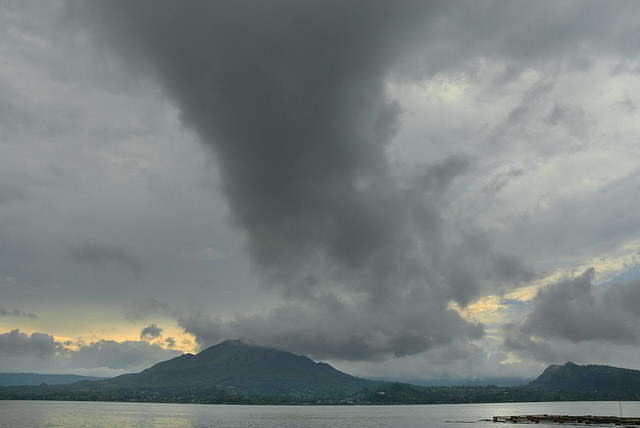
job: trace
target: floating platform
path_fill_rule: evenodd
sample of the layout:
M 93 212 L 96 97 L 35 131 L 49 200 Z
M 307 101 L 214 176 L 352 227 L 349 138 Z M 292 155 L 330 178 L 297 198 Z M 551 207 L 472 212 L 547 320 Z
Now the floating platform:
M 514 423 L 532 423 L 555 424 L 574 424 L 597 425 L 610 425 L 629 426 L 640 425 L 640 418 L 633 418 L 609 416 L 601 416 L 587 415 L 583 416 L 555 415 L 542 414 L 540 415 L 527 415 L 505 416 L 493 416 L 492 422 Z

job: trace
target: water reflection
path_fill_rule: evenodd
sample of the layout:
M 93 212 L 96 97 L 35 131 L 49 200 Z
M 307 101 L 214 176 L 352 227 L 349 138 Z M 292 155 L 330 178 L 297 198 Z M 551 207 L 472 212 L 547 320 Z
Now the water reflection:
M 397 427 L 425 427 L 468 428 L 472 426 L 480 428 L 496 428 L 496 423 L 479 421 L 497 415 L 540 414 L 580 414 L 615 415 L 619 414 L 618 402 L 525 403 L 449 405 L 391 406 L 257 406 L 201 405 L 126 403 L 64 402 L 29 401 L 0 401 L 0 426 L 22 428 L 45 427 L 93 428 L 112 427 L 135 428 L 158 427 L 198 428 L 211 427 L 302 427 L 317 428 Z M 640 402 L 622 402 L 625 416 L 640 416 Z M 448 423 L 444 421 L 461 421 L 457 423 Z

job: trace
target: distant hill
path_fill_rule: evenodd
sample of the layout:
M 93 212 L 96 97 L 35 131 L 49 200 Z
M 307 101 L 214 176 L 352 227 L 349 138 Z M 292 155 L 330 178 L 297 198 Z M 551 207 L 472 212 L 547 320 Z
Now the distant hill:
M 472 378 L 450 379 L 415 379 L 407 381 L 408 384 L 423 386 L 442 386 L 446 387 L 461 386 L 489 386 L 493 385 L 501 387 L 510 387 L 528 385 L 531 381 L 531 379 L 515 378 L 506 378 Z
M 531 382 L 530 386 L 537 389 L 608 393 L 635 394 L 640 393 L 640 371 L 601 365 L 578 365 L 568 361 L 565 365 L 551 365 L 535 380 Z
M 139 373 L 122 375 L 111 379 L 95 382 L 94 386 L 101 388 L 134 389 L 177 389 L 198 390 L 212 388 L 250 395 L 277 395 L 300 394 L 328 395 L 353 393 L 365 387 L 374 386 L 377 382 L 358 378 L 339 371 L 325 363 L 316 363 L 307 357 L 267 347 L 256 346 L 237 340 L 228 340 L 202 351 L 196 355 L 186 354 L 164 362 L 159 363 Z
M 97 377 L 83 376 L 72 374 L 51 374 L 29 373 L 0 373 L 0 386 L 11 386 L 34 385 L 39 385 L 44 383 L 50 385 L 57 385 L 68 384 L 80 381 L 91 381 L 107 379 L 103 377 Z
M 640 400 L 639 371 L 603 366 L 578 366 L 572 363 L 547 368 L 541 376 L 527 386 L 425 386 L 361 379 L 339 371 L 327 364 L 314 362 L 307 357 L 266 347 L 256 346 L 237 340 L 228 340 L 200 352 L 196 355 L 188 354 L 157 364 L 139 373 L 122 375 L 114 378 L 94 381 L 85 380 L 65 385 L 0 386 L 0 400 L 60 400 L 189 403 L 262 404 L 421 404 L 614 400 Z

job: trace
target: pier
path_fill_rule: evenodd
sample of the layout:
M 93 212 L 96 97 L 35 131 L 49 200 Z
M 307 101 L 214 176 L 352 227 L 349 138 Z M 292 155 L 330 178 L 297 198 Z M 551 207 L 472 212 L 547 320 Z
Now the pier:
M 492 419 L 493 422 L 512 423 L 532 423 L 555 424 L 574 424 L 597 425 L 610 425 L 627 426 L 640 425 L 640 418 L 634 418 L 610 416 L 601 416 L 587 415 L 583 416 L 555 415 L 542 414 L 540 415 L 527 415 L 505 416 L 494 416 Z

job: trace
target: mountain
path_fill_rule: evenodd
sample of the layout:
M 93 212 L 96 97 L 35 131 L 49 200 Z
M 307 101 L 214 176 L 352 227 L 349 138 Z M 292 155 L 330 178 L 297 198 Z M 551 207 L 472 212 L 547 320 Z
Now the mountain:
M 122 375 L 114 378 L 94 381 L 85 380 L 63 385 L 0 386 L 0 400 L 61 400 L 251 404 L 421 404 L 612 400 L 640 400 L 640 371 L 593 365 L 581 366 L 571 363 L 560 366 L 551 366 L 527 386 L 470 385 L 466 386 L 425 386 L 361 379 L 339 371 L 327 364 L 313 361 L 307 357 L 267 347 L 257 346 L 238 340 L 227 340 L 193 355 L 187 354 L 157 364 L 139 373 Z
M 609 393 L 640 393 L 640 371 L 601 365 L 578 365 L 568 361 L 565 365 L 551 365 L 535 380 L 530 383 L 531 387 L 539 389 L 556 390 Z
M 137 389 L 186 390 L 193 391 L 213 388 L 220 390 L 249 395 L 286 395 L 295 394 L 318 395 L 342 395 L 359 391 L 364 387 L 375 386 L 377 382 L 358 378 L 339 371 L 325 363 L 316 363 L 307 357 L 267 347 L 255 346 L 239 340 L 228 340 L 202 351 L 196 355 L 186 354 L 164 362 L 159 363 L 139 373 L 122 375 L 114 378 L 91 383 L 101 389 Z
M 90 381 L 107 379 L 103 377 L 97 377 L 83 376 L 72 374 L 51 374 L 29 373 L 0 373 L 0 386 L 40 385 L 44 383 L 50 385 L 57 385 L 68 384 L 80 381 Z
M 423 386 L 441 386 L 445 387 L 464 386 L 488 386 L 493 385 L 501 387 L 510 387 L 528 385 L 532 379 L 504 377 L 506 378 L 470 378 L 448 379 L 412 379 L 407 381 L 408 384 Z M 388 379 L 380 379 L 384 381 Z

